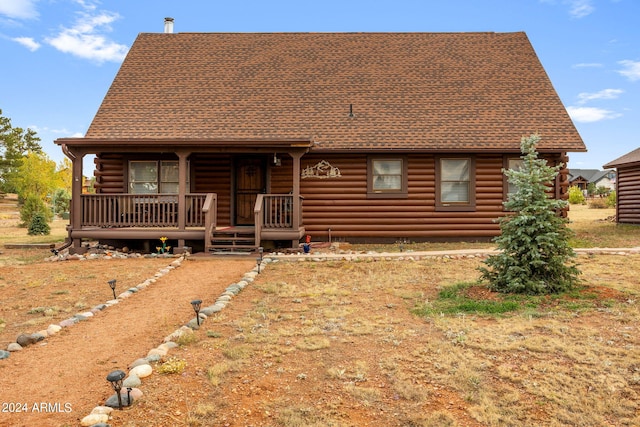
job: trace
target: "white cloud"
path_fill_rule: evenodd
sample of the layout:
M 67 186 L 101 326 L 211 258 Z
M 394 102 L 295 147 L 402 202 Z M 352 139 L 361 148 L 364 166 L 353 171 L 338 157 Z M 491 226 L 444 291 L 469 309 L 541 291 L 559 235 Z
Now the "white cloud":
M 13 19 L 35 19 L 39 16 L 35 6 L 36 0 L 0 0 L 0 15 L 4 15 Z
M 594 0 L 538 0 L 542 3 L 545 3 L 553 5 L 559 4 L 565 5 L 569 7 L 569 14 L 573 17 L 578 19 L 587 16 L 595 11 L 595 7 L 593 6 Z
M 625 68 L 617 72 L 632 81 L 640 80 L 640 61 L 625 60 L 617 62 L 620 64 Z
M 571 67 L 576 68 L 599 68 L 603 67 L 603 64 L 599 63 L 577 63 L 579 64 L 575 64 Z
M 33 52 L 37 50 L 42 46 L 32 38 L 28 37 L 15 37 L 17 38 L 12 38 L 12 40 L 24 46 L 28 49 Z
M 570 8 L 569 13 L 572 17 L 577 18 L 582 18 L 589 15 L 595 11 L 592 0 L 567 0 Z
M 617 99 L 620 94 L 624 93 L 624 91 L 620 89 L 605 89 L 598 92 L 592 93 L 588 93 L 584 92 L 578 94 L 578 104 L 583 105 L 588 102 L 593 100 L 604 99 Z
M 107 61 L 119 62 L 123 60 L 128 50 L 128 47 L 107 38 L 104 34 L 111 31 L 110 24 L 118 19 L 119 15 L 115 13 L 104 11 L 97 13 L 79 12 L 80 16 L 72 27 L 68 28 L 64 28 L 54 37 L 47 38 L 46 42 L 62 52 L 71 54 L 86 59 L 93 60 L 99 63 Z M 96 8 L 84 2 L 78 2 L 87 10 L 92 12 Z
M 607 110 L 599 108 L 591 107 L 582 107 L 568 106 L 567 111 L 571 118 L 576 122 L 588 123 L 617 118 L 621 116 L 622 114 Z

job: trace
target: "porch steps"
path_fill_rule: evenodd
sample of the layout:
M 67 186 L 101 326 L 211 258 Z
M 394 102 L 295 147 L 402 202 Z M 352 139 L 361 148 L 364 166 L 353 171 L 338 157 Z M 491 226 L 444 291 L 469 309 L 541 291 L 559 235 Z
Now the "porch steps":
M 257 250 L 257 246 L 255 243 L 255 231 L 253 227 L 231 227 L 223 229 L 218 229 L 213 232 L 211 236 L 211 242 L 210 251 L 214 253 L 219 252 L 252 252 Z

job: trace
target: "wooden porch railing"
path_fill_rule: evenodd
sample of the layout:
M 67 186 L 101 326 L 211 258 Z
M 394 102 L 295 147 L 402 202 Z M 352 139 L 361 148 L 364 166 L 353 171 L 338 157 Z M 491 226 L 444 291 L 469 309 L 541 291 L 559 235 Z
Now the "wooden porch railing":
M 211 247 L 211 237 L 217 225 L 217 195 L 218 194 L 214 193 L 207 194 L 203 204 L 202 211 L 204 216 L 205 236 L 205 250 L 208 251 Z
M 82 204 L 82 227 L 178 227 L 178 195 L 174 194 L 83 194 L 81 198 Z M 205 214 L 203 210 L 206 194 L 187 194 L 185 202 L 185 227 L 203 227 L 205 223 Z
M 255 222 L 256 245 L 260 245 L 260 237 L 263 230 L 292 230 L 294 226 L 294 215 L 298 214 L 298 226 L 302 226 L 302 207 L 303 197 L 300 195 L 300 207 L 299 212 L 295 213 L 293 207 L 293 195 L 289 194 L 258 194 L 254 210 Z

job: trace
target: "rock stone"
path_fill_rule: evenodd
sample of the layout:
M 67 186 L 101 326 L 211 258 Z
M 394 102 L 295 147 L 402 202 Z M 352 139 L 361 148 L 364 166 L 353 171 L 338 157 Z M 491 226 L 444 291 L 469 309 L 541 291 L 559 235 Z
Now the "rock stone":
M 48 326 L 47 330 L 47 334 L 50 336 L 55 334 L 61 330 L 62 328 L 61 326 L 53 324 L 52 324 Z
M 30 335 L 25 334 L 21 334 L 16 338 L 16 343 L 20 345 L 21 347 L 25 347 L 32 344 L 36 342 L 36 340 Z
M 138 388 L 132 388 L 130 392 L 130 395 L 133 401 L 140 399 L 143 395 L 143 392 Z
M 135 367 L 131 369 L 130 374 L 134 374 L 138 376 L 139 378 L 143 378 L 147 377 L 151 375 L 153 371 L 152 367 L 148 364 L 144 364 L 146 365 L 140 365 Z
M 8 358 L 10 355 L 10 351 L 0 350 L 0 360 Z
M 216 312 L 220 311 L 220 307 L 213 306 L 209 306 L 202 309 L 201 309 L 200 313 L 210 316 L 214 314 Z
M 202 324 L 202 321 L 200 321 L 200 326 L 197 321 L 195 317 L 188 322 L 186 326 L 194 330 L 198 330 L 199 329 L 201 324 Z
M 114 394 L 108 398 L 104 406 L 115 408 L 119 408 L 119 403 L 117 394 Z M 134 400 L 133 396 L 131 396 L 131 400 L 129 402 L 129 397 L 126 390 L 120 392 L 122 404 L 123 408 L 124 407 L 130 406 Z M 108 417 L 103 421 L 108 421 Z M 105 415 L 103 414 L 93 414 L 96 415 Z
M 171 349 L 176 348 L 179 346 L 177 343 L 169 341 L 158 346 L 158 348 L 166 349 L 167 351 Z
M 154 354 L 146 357 L 145 356 L 145 361 L 146 359 L 147 363 L 152 362 L 156 362 L 160 361 L 162 357 L 160 355 Z
M 148 351 L 147 356 L 150 356 L 156 354 L 162 357 L 163 355 L 164 357 L 167 353 L 167 350 L 158 348 L 155 348 Z
M 78 319 L 74 318 L 70 318 L 64 320 L 59 323 L 59 326 L 64 327 L 68 327 L 73 325 L 78 322 Z
M 99 423 L 106 423 L 109 419 L 109 415 L 105 414 L 90 414 L 86 416 L 81 420 L 81 426 L 89 427 Z M 116 407 L 118 406 L 116 400 Z
M 7 347 L 7 351 L 12 352 L 19 351 L 23 349 L 23 348 L 20 344 L 16 343 L 10 343 Z
M 45 339 L 46 337 L 46 331 L 45 334 L 39 333 L 34 333 L 29 336 L 34 340 L 34 344 L 36 342 L 39 342 Z
M 137 359 L 129 365 L 129 369 L 131 369 L 141 365 L 148 364 L 149 364 L 149 362 L 147 358 L 141 358 Z
M 131 373 L 123 382 L 123 387 L 127 388 L 131 387 L 132 388 L 137 387 L 141 385 L 141 381 L 139 377 L 134 373 Z
M 109 415 L 113 410 L 113 408 L 104 406 L 96 406 L 91 412 L 91 414 L 105 414 Z

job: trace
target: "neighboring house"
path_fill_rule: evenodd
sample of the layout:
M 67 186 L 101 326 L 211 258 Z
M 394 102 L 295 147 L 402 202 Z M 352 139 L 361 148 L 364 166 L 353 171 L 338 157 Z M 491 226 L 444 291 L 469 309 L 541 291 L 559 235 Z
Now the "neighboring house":
M 587 190 L 589 185 L 593 183 L 597 189 L 599 187 L 604 187 L 609 190 L 615 190 L 616 175 L 614 170 L 581 169 L 571 169 L 568 171 L 569 175 L 569 180 L 570 186 L 575 186 L 583 190 Z
M 142 33 L 137 37 L 84 137 L 55 140 L 72 161 L 74 171 L 72 216 L 69 231 L 75 250 L 80 250 L 81 239 L 157 242 L 162 235 L 177 245 L 208 249 L 264 245 L 297 246 L 300 239 L 367 241 L 488 239 L 500 233 L 496 219 L 504 214 L 503 205 L 508 187 L 501 170 L 519 159 L 521 137 L 537 132 L 542 138 L 537 150 L 554 165 L 567 163 L 567 152 L 587 150 L 554 89 L 525 33 L 487 33 Z M 96 194 L 81 194 L 82 158 L 91 154 L 96 156 Z M 567 168 L 563 168 L 550 191 L 558 198 L 567 197 Z
M 640 224 L 640 147 L 604 165 L 603 168 L 615 168 L 617 173 L 616 190 L 616 222 L 621 223 Z

